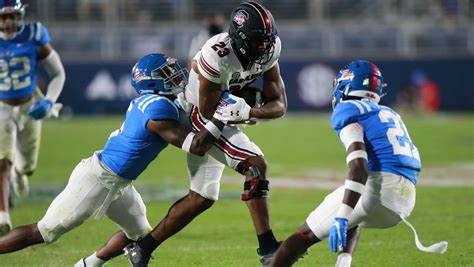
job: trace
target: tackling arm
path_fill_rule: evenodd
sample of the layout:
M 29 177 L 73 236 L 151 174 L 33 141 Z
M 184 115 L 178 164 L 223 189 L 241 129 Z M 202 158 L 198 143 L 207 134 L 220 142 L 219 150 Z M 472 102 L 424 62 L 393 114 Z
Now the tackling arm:
M 275 66 L 270 69 L 263 74 L 263 91 L 266 101 L 265 105 L 258 107 L 251 108 L 250 113 L 250 118 L 267 119 L 272 119 L 281 117 L 285 115 L 287 108 L 287 100 L 284 83 L 281 77 L 280 72 L 279 65 L 275 63 Z
M 219 138 L 224 125 L 225 124 L 214 118 L 206 124 L 205 128 L 196 133 L 192 132 L 189 128 L 175 121 L 167 120 L 161 120 L 159 121 L 149 120 L 147 124 L 147 129 L 163 138 L 167 142 L 186 151 L 197 155 L 202 156 L 212 147 L 215 141 Z

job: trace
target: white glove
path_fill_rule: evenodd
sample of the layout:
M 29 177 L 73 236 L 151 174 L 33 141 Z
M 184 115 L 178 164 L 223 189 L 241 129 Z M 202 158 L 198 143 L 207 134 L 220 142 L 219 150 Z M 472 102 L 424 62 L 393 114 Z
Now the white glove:
M 225 92 L 220 100 L 218 105 L 214 114 L 214 118 L 223 122 L 227 125 L 227 122 L 244 121 L 249 120 L 250 112 L 251 107 L 247 104 L 243 98 L 237 97 L 229 93 L 230 92 Z

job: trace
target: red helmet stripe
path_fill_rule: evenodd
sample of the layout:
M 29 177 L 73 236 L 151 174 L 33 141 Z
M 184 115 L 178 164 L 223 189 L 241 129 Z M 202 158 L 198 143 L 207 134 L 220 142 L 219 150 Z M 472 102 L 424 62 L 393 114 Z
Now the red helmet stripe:
M 376 66 L 372 63 L 370 63 L 371 68 L 373 72 L 371 88 L 371 91 L 374 92 L 375 90 L 377 81 L 378 73 Z
M 269 17 L 267 13 L 264 8 L 260 5 L 256 3 L 252 2 L 249 2 L 245 4 L 247 4 L 251 5 L 253 8 L 257 10 L 257 11 L 260 15 L 261 19 L 262 19 L 265 31 L 267 33 L 271 31 L 271 22 Z

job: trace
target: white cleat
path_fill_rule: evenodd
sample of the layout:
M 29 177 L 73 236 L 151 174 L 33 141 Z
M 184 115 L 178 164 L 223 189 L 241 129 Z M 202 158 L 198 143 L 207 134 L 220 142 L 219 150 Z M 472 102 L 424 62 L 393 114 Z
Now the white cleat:
M 12 170 L 10 177 L 11 188 L 13 189 L 13 192 L 16 198 L 25 198 L 28 196 L 29 192 L 29 183 L 27 175 L 23 174 L 19 175 L 16 171 Z
M 78 262 L 75 263 L 73 267 L 86 267 L 86 265 L 85 258 L 81 258 Z

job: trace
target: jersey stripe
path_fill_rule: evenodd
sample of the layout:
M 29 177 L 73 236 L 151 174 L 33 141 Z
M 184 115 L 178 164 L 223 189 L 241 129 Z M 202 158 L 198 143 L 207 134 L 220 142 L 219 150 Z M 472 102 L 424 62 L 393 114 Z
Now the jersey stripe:
M 34 31 L 35 33 L 35 28 L 34 24 L 30 24 L 28 25 L 29 29 L 29 36 L 28 40 L 32 40 L 33 39 Z
M 359 101 L 361 102 L 357 102 L 363 105 L 367 110 L 367 112 L 371 112 L 372 110 L 372 108 L 366 103 L 364 102 L 366 101 Z
M 356 101 L 352 100 L 350 100 L 346 101 L 346 102 L 354 104 L 359 110 L 362 115 L 363 113 L 364 115 L 365 111 L 361 104 Z
M 225 153 L 229 157 L 233 159 L 243 161 L 251 157 L 257 156 L 257 154 L 236 146 L 230 142 L 222 136 L 216 141 L 215 146 Z M 198 108 L 194 107 L 190 115 L 190 119 L 194 130 L 198 131 L 204 128 L 205 122 L 200 116 Z
M 147 101 L 151 99 L 152 98 L 157 97 L 157 95 L 148 95 L 150 96 L 143 97 L 141 98 L 139 103 L 138 108 L 139 109 L 141 110 L 141 108 L 146 102 Z
M 220 73 L 209 65 L 205 60 L 203 56 L 201 55 L 199 62 L 200 64 L 206 72 L 207 73 L 211 76 L 217 78 L 221 77 L 220 76 Z

